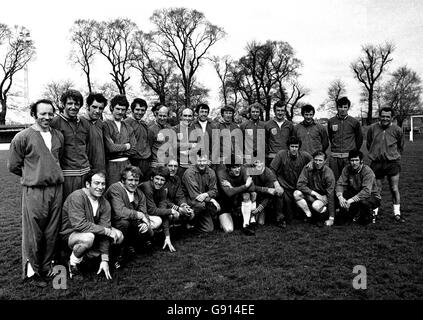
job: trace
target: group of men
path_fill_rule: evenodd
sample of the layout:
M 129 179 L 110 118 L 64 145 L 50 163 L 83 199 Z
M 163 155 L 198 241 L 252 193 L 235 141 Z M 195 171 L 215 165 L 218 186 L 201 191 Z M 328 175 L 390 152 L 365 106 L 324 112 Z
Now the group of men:
M 330 227 L 336 221 L 350 220 L 366 224 L 375 220 L 380 202 L 381 183 L 387 175 L 392 195 L 395 221 L 402 222 L 398 185 L 401 155 L 404 143 L 402 130 L 392 123 L 393 109 L 380 109 L 379 123 L 372 124 L 367 132 L 370 167 L 363 163 L 363 155 L 359 150 L 363 142 L 363 133 L 359 122 L 348 114 L 351 102 L 345 97 L 337 101 L 337 115 L 329 120 L 327 129 L 314 120 L 315 108 L 310 105 L 303 106 L 301 112 L 305 120 L 295 126 L 286 117 L 284 105 L 278 102 L 273 107 L 275 117 L 267 122 L 260 121 L 264 111 L 258 103 L 249 106 L 249 120 L 238 126 L 234 121 L 234 109 L 227 106 L 221 108 L 222 121 L 217 123 L 209 120 L 209 106 L 200 103 L 194 110 L 185 107 L 180 114 L 180 123 L 174 126 L 169 125 L 169 108 L 160 104 L 154 107 L 155 121 L 149 125 L 143 119 L 148 107 L 145 100 L 137 98 L 130 104 L 124 95 L 116 95 L 109 102 L 112 119 L 102 121 L 102 114 L 109 101 L 100 93 L 92 93 L 86 99 L 86 116 L 78 114 L 84 102 L 81 93 L 75 90 L 68 90 L 61 96 L 61 107 L 57 115 L 52 101 L 41 99 L 30 106 L 30 112 L 36 121 L 33 125 L 17 134 L 11 142 L 8 169 L 20 176 L 23 187 L 22 200 L 22 277 L 39 287 L 46 287 L 46 278 L 52 274 L 53 260 L 58 258 L 58 252 L 67 252 L 70 278 L 79 278 L 81 262 L 92 258 L 100 260 L 98 272 L 110 279 L 109 253 L 116 269 L 121 268 L 141 244 L 148 247 L 157 231 L 164 230 L 163 249 L 176 250 L 171 241 L 170 230 L 174 224 L 201 232 L 212 232 L 217 225 L 225 232 L 232 232 L 237 224 L 246 235 L 255 235 L 257 224 L 263 225 L 267 219 L 284 229 L 294 218 Z M 332 151 L 328 162 L 326 152 L 330 144 Z

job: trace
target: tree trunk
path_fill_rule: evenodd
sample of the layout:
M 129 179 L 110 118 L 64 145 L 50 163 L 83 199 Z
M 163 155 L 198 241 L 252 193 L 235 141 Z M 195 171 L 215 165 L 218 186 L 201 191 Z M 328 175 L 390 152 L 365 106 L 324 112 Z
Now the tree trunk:
M 402 117 L 397 116 L 396 118 L 397 122 L 397 125 L 402 128 L 403 122 L 404 122 L 404 118 Z
M 0 102 L 2 107 L 2 111 L 0 113 L 0 125 L 5 125 L 5 122 L 7 110 L 7 98 L 3 98 L 5 99 L 0 99 Z
M 90 77 L 89 73 L 86 74 L 87 78 L 87 82 L 89 94 L 93 93 L 92 92 L 92 88 L 91 84 Z
M 366 120 L 367 125 L 371 125 L 372 123 L 373 105 L 373 91 L 371 88 L 368 93 L 368 107 L 367 122 Z

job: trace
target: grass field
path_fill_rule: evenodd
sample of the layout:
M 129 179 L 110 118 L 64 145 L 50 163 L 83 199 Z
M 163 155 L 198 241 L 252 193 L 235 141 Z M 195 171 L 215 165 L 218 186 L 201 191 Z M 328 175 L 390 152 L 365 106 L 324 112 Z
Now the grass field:
M 407 142 L 402 162 L 402 174 L 400 182 L 402 212 L 407 221 L 399 226 L 392 219 L 391 198 L 385 183 L 383 193 L 383 202 L 377 224 L 365 226 L 337 226 L 330 228 L 322 228 L 301 224 L 290 225 L 284 231 L 270 224 L 260 228 L 255 237 L 246 237 L 238 230 L 228 235 L 218 231 L 205 235 L 175 234 L 172 241 L 178 251 L 174 253 L 160 250 L 161 240 L 152 252 L 139 254 L 126 268 L 112 274 L 114 280 L 108 281 L 91 273 L 83 283 L 67 282 L 68 290 L 56 290 L 51 287 L 43 289 L 34 289 L 21 282 L 21 217 L 20 200 L 21 188 L 17 177 L 6 170 L 7 152 L 0 150 L 0 299 L 120 299 L 149 300 L 164 299 L 177 300 L 184 299 L 193 300 L 238 299 L 243 300 L 260 299 L 422 299 L 423 292 L 423 208 L 421 195 L 423 191 L 423 140 L 420 136 L 414 143 Z M 357 290 L 352 287 L 353 269 L 357 265 L 364 265 L 367 271 L 367 290 Z

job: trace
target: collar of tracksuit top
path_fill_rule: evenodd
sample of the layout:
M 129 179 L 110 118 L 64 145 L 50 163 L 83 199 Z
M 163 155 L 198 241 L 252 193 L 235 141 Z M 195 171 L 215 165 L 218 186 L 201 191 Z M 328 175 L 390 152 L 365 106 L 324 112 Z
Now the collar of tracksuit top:
M 77 124 L 80 122 L 80 117 L 77 115 L 76 119 L 71 119 L 67 117 L 63 114 L 62 113 L 58 115 L 64 120 L 68 122 L 73 122 Z
M 309 124 L 304 121 L 306 120 L 303 120 L 300 124 L 304 126 L 305 127 L 314 125 L 317 123 L 313 120 L 315 119 L 312 119 L 312 122 Z
M 341 117 L 337 114 L 338 115 L 336 115 L 338 119 L 342 120 L 346 120 L 347 119 L 349 115 L 347 115 L 344 117 L 343 118 Z

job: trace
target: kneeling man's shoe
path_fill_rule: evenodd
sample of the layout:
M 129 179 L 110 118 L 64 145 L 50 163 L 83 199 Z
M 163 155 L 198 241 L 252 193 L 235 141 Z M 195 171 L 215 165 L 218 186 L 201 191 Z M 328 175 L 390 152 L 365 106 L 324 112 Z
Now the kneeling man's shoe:
M 242 228 L 242 232 L 247 235 L 250 236 L 255 235 L 255 231 L 252 229 L 250 225 L 246 225 L 246 226 Z
M 280 228 L 286 228 L 286 224 L 285 220 L 279 220 L 276 222 L 276 226 Z
M 399 223 L 404 223 L 405 221 L 405 219 L 400 215 L 395 215 L 394 218 L 395 221 Z

